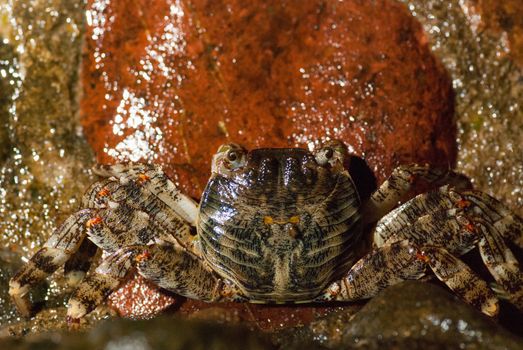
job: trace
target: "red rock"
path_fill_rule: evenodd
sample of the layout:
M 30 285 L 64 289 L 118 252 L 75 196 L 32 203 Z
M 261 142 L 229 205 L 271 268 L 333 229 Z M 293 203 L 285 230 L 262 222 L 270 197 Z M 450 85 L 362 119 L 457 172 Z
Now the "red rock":
M 116 291 L 109 296 L 108 301 L 108 305 L 117 311 L 120 316 L 135 319 L 145 319 L 153 317 L 161 312 L 166 308 L 182 302 L 184 300 L 175 296 L 171 293 L 162 290 L 138 275 L 134 275 L 128 280 Z
M 83 68 L 84 97 L 81 103 L 82 124 L 99 162 L 108 163 L 127 159 L 159 162 L 186 194 L 199 198 L 209 175 L 211 157 L 221 143 L 236 142 L 248 147 L 310 146 L 328 138 L 338 138 L 349 144 L 352 152 L 366 159 L 379 181 L 383 180 L 397 164 L 411 162 L 454 163 L 456 150 L 452 92 L 449 78 L 443 68 L 431 54 L 421 27 L 403 6 L 392 1 L 356 1 L 334 2 L 312 1 L 210 1 L 128 0 L 112 1 L 90 0 L 88 6 L 88 29 Z M 121 314 L 130 315 L 125 305 Z

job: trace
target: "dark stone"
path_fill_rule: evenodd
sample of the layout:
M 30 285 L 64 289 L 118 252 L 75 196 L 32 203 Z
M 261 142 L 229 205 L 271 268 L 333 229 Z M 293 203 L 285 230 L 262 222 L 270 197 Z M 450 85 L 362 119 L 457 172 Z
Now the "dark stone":
M 120 319 L 115 319 L 101 323 L 94 329 L 86 333 L 56 332 L 37 335 L 29 335 L 23 339 L 6 339 L 0 342 L 0 348 L 5 349 L 120 349 L 252 349 L 270 349 L 274 347 L 268 341 L 254 333 L 242 328 L 232 328 L 217 324 L 182 320 L 169 317 L 160 317 L 153 320 L 143 321 L 135 321 Z
M 451 348 L 468 349 L 523 349 L 523 340 L 504 329 L 494 320 L 482 314 L 442 288 L 430 283 L 415 281 L 409 281 L 388 288 L 370 301 L 353 317 L 343 312 L 334 313 L 299 330 L 292 336 L 280 334 L 276 339 L 284 348 L 290 347 L 298 348 L 310 343 L 314 343 L 327 348 L 402 349 L 447 349 Z

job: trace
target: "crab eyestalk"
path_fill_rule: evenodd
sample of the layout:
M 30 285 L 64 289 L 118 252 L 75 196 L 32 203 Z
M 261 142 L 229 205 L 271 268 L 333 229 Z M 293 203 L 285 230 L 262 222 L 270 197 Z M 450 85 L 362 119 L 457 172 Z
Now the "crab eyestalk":
M 233 143 L 221 145 L 215 155 L 213 156 L 211 168 L 211 172 L 214 174 L 219 174 L 225 176 L 231 175 L 231 171 L 240 167 L 245 164 L 246 160 L 246 153 L 245 149 L 238 145 Z
M 348 155 L 347 147 L 341 142 L 337 140 L 333 140 L 324 144 L 315 154 L 315 159 L 318 164 L 322 166 L 329 165 L 333 171 L 345 171 L 344 165 Z

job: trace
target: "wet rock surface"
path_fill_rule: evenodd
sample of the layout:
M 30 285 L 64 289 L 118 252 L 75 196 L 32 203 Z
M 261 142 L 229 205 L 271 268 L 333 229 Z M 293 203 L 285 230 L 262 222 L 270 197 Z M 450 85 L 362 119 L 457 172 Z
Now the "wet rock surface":
M 369 302 L 356 314 L 342 309 L 318 319 L 307 326 L 291 329 L 271 335 L 249 330 L 240 325 L 231 326 L 230 320 L 212 321 L 190 320 L 164 315 L 148 321 L 132 321 L 121 319 L 112 319 L 103 322 L 91 330 L 83 333 L 68 332 L 32 333 L 21 339 L 0 339 L 0 347 L 12 349 L 46 348 L 61 349 L 70 348 L 87 349 L 98 348 L 125 349 L 130 348 L 151 349 L 167 347 L 177 349 L 246 349 L 403 349 L 407 348 L 418 349 L 522 349 L 523 340 L 507 331 L 491 319 L 459 301 L 456 297 L 440 287 L 430 283 L 411 281 L 388 288 Z
M 44 243 L 54 229 L 68 213 L 76 209 L 81 193 L 93 179 L 87 171 L 93 162 L 91 150 L 81 134 L 77 117 L 78 107 L 78 71 L 84 23 L 82 2 L 52 0 L 46 1 L 18 1 L 0 0 L 0 222 L 0 242 L 3 250 L 0 255 L 8 260 L 2 261 L 2 302 L 0 322 L 2 334 L 23 334 L 51 328 L 59 328 L 65 325 L 64 313 L 56 312 L 59 305 L 63 310 L 64 288 L 59 277 L 43 288 L 43 294 L 34 297 L 46 302 L 46 311 L 28 323 L 16 316 L 6 295 L 8 275 L 12 275 L 14 267 L 20 266 L 23 257 L 31 254 Z M 8 324 L 12 324 L 10 330 L 3 327 Z
M 1 30 L 0 35 L 0 102 L 0 143 L 3 147 L 0 153 L 0 217 L 0 230 L 2 234 L 2 244 L 23 254 L 34 252 L 36 247 L 41 246 L 63 217 L 77 207 L 77 200 L 87 184 L 92 180 L 87 173 L 92 161 L 90 149 L 78 129 L 78 70 L 83 29 L 83 8 L 81 2 L 57 1 L 42 1 L 34 2 L 1 0 L 0 7 Z
M 494 321 L 464 303 L 444 289 L 434 284 L 415 281 L 408 281 L 388 288 L 371 300 L 354 317 L 342 311 L 332 314 L 305 327 L 290 335 L 283 333 L 278 341 L 283 348 L 299 348 L 312 343 L 328 348 L 389 349 L 403 349 L 407 348 L 424 349 L 522 349 L 523 340 L 502 328 Z
M 523 216 L 523 103 L 523 73 L 521 64 L 515 63 L 512 57 L 521 55 L 523 39 L 521 21 L 521 16 L 515 14 L 522 5 L 520 1 L 497 2 L 489 1 L 404 1 L 410 11 L 423 25 L 433 51 L 441 60 L 451 76 L 456 99 L 456 118 L 458 129 L 458 156 L 456 168 L 471 178 L 474 186 L 502 200 L 518 213 Z M 504 18 L 503 24 L 512 23 L 506 31 L 496 24 L 496 18 Z
M 418 161 L 447 165 L 455 160 L 455 127 L 453 123 L 453 98 L 449 77 L 430 52 L 421 28 L 404 7 L 392 1 L 366 2 L 331 2 L 229 1 L 224 4 L 211 1 L 90 1 L 88 7 L 87 47 L 83 67 L 85 97 L 82 101 L 82 120 L 86 136 L 100 161 L 145 160 L 159 162 L 185 193 L 199 199 L 208 178 L 212 156 L 221 143 L 238 142 L 248 148 L 294 146 L 310 147 L 328 138 L 339 138 L 346 142 L 354 154 L 364 157 L 381 182 L 398 163 Z

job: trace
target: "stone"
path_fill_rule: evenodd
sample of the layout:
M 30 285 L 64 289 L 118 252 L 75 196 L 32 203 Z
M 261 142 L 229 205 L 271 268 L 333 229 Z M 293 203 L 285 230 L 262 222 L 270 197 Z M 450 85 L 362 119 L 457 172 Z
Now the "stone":
M 522 349 L 523 339 L 507 331 L 493 320 L 461 301 L 454 295 L 434 284 L 417 281 L 407 281 L 386 289 L 372 299 L 355 315 L 349 315 L 342 310 L 312 323 L 307 327 L 298 330 L 289 338 L 284 332 L 282 347 L 290 347 L 299 348 L 312 343 L 332 349 L 343 348 L 384 349 L 402 349 L 406 348 L 427 349 Z
M 142 321 L 133 321 L 122 319 L 115 319 L 103 322 L 88 332 L 57 332 L 29 335 L 23 339 L 0 339 L 0 348 L 18 350 L 27 349 L 128 349 L 245 349 L 269 349 L 273 348 L 269 341 L 260 336 L 241 327 L 228 327 L 221 325 L 180 319 L 164 316 L 152 320 Z

